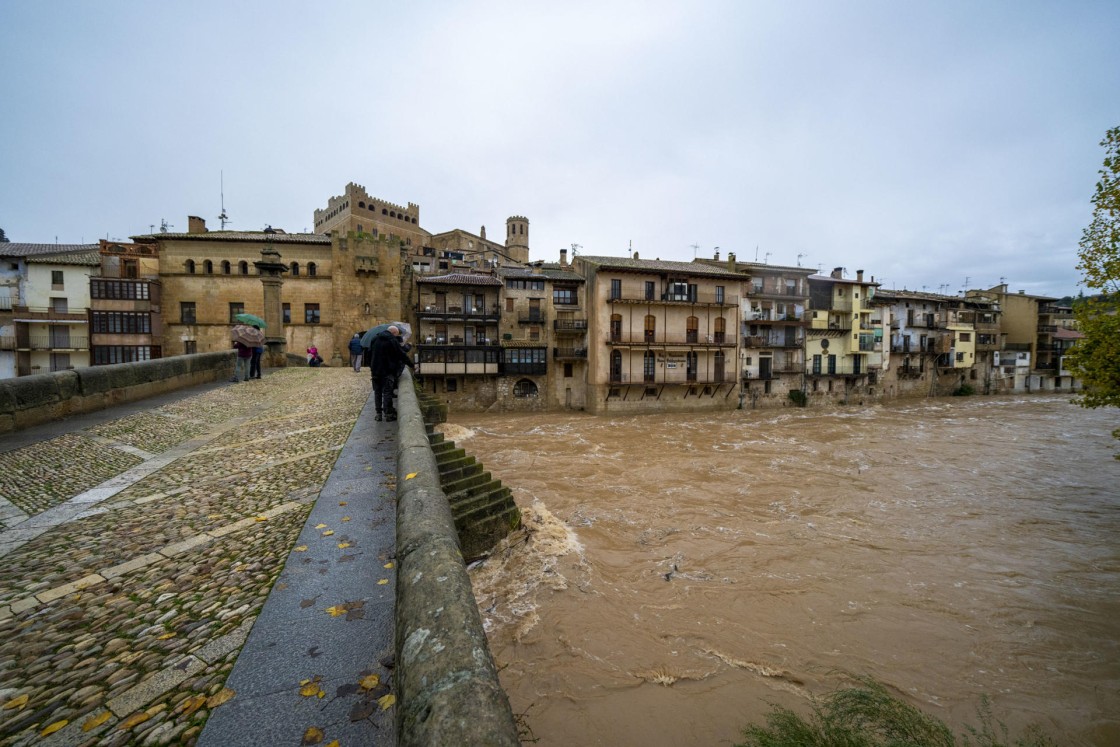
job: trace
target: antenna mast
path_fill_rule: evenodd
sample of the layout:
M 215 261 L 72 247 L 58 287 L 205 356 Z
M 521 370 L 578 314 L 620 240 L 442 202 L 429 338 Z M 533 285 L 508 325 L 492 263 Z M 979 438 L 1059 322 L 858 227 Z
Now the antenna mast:
M 697 257 L 697 253 L 700 246 L 698 243 L 694 243 L 688 246 L 694 250 L 694 259 L 698 258 Z
M 221 228 L 223 231 L 230 220 L 224 207 L 224 171 L 220 171 L 220 176 L 221 212 L 218 218 L 221 224 Z

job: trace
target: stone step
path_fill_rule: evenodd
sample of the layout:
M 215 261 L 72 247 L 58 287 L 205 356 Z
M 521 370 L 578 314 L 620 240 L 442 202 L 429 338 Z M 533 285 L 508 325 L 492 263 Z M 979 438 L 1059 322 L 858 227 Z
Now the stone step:
M 479 472 L 472 475 L 465 475 L 457 480 L 441 485 L 454 512 L 455 503 L 459 494 L 476 492 L 481 487 L 495 481 L 500 486 L 500 481 L 494 480 L 490 472 L 481 471 L 481 465 Z
M 441 455 L 453 450 L 456 448 L 454 441 L 439 441 L 441 442 L 431 443 L 432 452 L 437 455 L 437 459 Z
M 464 456 L 455 456 L 446 459 L 442 457 L 437 458 L 439 471 L 441 476 L 454 470 L 463 468 L 476 463 L 475 456 L 466 455 Z M 456 450 L 450 453 L 454 454 L 462 450 Z
M 443 443 L 454 443 L 445 440 L 444 434 L 440 433 L 433 432 L 429 432 L 428 437 L 429 443 L 433 445 Z
M 499 504 L 514 505 L 511 496 L 510 490 L 502 486 L 499 480 L 493 480 L 472 490 L 457 494 L 455 500 L 450 500 L 452 513 L 456 520 L 473 512 L 480 507 Z
M 440 474 L 441 487 L 446 493 L 448 485 L 462 479 L 474 476 L 484 472 L 484 466 L 480 463 L 476 463 L 468 465 Z

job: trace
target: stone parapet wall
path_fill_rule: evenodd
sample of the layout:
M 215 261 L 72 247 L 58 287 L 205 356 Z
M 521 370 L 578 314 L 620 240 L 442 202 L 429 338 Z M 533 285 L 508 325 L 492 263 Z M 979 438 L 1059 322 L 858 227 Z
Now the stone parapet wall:
M 0 434 L 75 415 L 96 411 L 110 406 L 142 399 L 174 390 L 227 378 L 232 374 L 235 353 L 231 351 L 178 356 L 146 361 L 83 368 L 0 380 Z
M 451 509 L 441 486 L 439 468 L 429 442 L 423 415 L 410 372 L 406 371 L 400 382 L 398 398 L 397 531 L 396 677 L 398 698 L 398 732 L 400 745 L 520 745 L 516 725 L 506 694 L 500 685 L 463 559 Z

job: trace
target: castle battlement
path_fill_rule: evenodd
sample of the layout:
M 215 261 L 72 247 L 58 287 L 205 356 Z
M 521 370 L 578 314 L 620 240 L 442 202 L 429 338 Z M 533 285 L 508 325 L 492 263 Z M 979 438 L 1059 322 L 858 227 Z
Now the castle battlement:
M 419 225 L 419 217 L 420 207 L 417 203 L 409 202 L 406 207 L 375 197 L 371 197 L 364 186 L 351 181 L 346 185 L 343 195 L 329 197 L 327 208 L 314 210 L 314 219 L 317 232 L 321 225 L 343 214 L 360 215 L 362 210 L 383 218 L 400 220 L 413 225 Z

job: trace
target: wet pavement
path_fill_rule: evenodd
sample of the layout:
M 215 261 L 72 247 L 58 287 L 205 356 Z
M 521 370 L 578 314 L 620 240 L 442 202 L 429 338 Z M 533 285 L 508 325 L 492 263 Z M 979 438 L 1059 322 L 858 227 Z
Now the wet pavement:
M 291 368 L 240 384 L 213 384 L 0 437 L 0 745 L 317 744 L 393 743 L 392 620 L 395 585 L 395 425 L 359 415 L 370 399 L 370 379 L 349 370 Z

